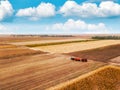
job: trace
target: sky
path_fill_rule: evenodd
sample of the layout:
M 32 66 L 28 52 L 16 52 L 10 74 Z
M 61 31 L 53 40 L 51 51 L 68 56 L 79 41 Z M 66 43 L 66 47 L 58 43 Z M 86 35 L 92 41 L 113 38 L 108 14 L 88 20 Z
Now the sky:
M 0 0 L 0 34 L 120 34 L 120 0 Z

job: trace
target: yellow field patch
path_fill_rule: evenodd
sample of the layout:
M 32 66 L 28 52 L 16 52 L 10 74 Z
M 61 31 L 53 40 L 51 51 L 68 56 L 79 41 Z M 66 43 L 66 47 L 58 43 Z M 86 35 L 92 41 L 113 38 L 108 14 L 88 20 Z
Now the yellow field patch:
M 62 53 L 68 53 L 72 52 L 85 50 L 97 48 L 111 45 L 120 44 L 120 40 L 102 40 L 98 41 L 94 41 L 88 42 L 72 43 L 68 44 L 54 45 L 47 46 L 33 47 L 36 49 L 47 52 Z

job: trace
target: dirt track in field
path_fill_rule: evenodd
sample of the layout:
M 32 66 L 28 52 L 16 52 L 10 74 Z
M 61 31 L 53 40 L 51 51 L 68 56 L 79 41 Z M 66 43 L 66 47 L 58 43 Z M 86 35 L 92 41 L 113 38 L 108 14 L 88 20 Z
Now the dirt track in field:
M 110 60 L 110 59 L 120 56 L 120 44 L 116 45 L 113 45 L 100 48 L 88 50 L 75 52 L 69 53 L 67 54 L 69 55 L 81 57 L 88 58 L 93 60 L 105 62 L 109 62 Z M 120 61 L 120 58 L 118 58 L 119 59 Z
M 105 63 L 89 60 L 89 62 L 85 63 L 71 61 L 69 56 L 56 54 L 46 54 L 42 55 L 39 55 L 23 56 L 10 59 L 0 59 L 0 81 L 3 81 L 1 82 L 0 83 L 0 90 L 5 90 L 9 89 L 14 90 L 23 90 L 34 89 L 43 90 L 47 88 L 55 85 L 60 83 L 71 79 L 79 76 L 80 75 L 95 69 L 103 65 L 105 65 Z
M 81 51 L 91 49 L 98 48 L 106 46 L 120 44 L 120 40 L 101 40 L 99 41 L 93 41 L 87 42 L 73 43 L 68 44 L 56 45 L 47 46 L 33 47 L 36 49 L 47 52 L 62 53 L 68 53 L 77 51 Z

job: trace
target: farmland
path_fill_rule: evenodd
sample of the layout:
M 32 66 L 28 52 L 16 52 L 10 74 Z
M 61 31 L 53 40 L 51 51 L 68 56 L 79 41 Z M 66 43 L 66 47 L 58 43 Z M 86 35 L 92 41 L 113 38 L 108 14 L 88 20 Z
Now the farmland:
M 12 59 L 1 59 L 0 62 L 1 66 L 0 67 L 0 81 L 3 81 L 1 82 L 0 83 L 0 89 L 5 90 L 9 88 L 10 89 L 15 90 L 16 88 L 20 90 L 32 89 L 36 89 L 43 90 L 52 86 L 68 80 L 76 77 L 80 75 L 88 72 L 104 65 L 107 65 L 104 63 L 90 60 L 89 62 L 85 63 L 72 62 L 68 59 L 70 58 L 69 56 L 61 55 L 50 54 L 48 55 L 39 55 L 23 56 L 18 58 L 18 57 Z M 77 70 L 78 68 L 79 70 L 79 71 Z M 88 68 L 83 68 L 86 67 Z
M 116 45 L 112 45 L 100 48 L 93 49 L 89 50 L 80 51 L 69 53 L 67 54 L 70 55 L 80 57 L 84 57 L 88 58 L 92 60 L 95 60 L 104 62 L 108 62 L 111 61 L 109 60 L 118 56 L 120 56 L 120 44 Z
M 102 40 L 98 41 L 84 42 L 73 43 L 67 44 L 58 45 L 50 46 L 42 46 L 38 47 L 40 46 L 34 47 L 35 48 L 46 52 L 61 53 L 67 53 L 72 52 L 85 50 L 97 48 L 111 45 L 120 44 L 120 40 Z
M 59 85 L 48 89 L 49 90 L 119 90 L 120 88 L 120 69 L 119 67 L 111 66 L 106 66 L 101 68 L 100 68 L 96 70 L 84 75 L 72 80 Z
M 50 42 L 48 41 L 52 42 L 54 40 L 68 40 L 72 39 L 72 40 L 80 38 L 78 39 L 90 39 L 90 36 L 85 36 L 87 35 L 81 36 L 69 36 L 71 37 L 66 36 L 62 37 L 63 36 L 53 36 L 55 37 L 51 36 L 43 36 L 45 37 L 38 35 L 31 35 L 33 36 L 29 35 L 8 35 L 4 36 L 5 35 L 1 36 L 0 37 L 0 43 L 14 43 L 22 45 L 18 42 L 22 42 L 20 43 L 24 44 L 28 43 L 29 45 L 32 41 L 34 43 L 35 40 L 35 43 L 40 42 L 45 42 L 43 41 Z
M 120 65 L 120 54 L 119 56 L 114 58 L 110 59 L 110 62 L 108 63 L 115 65 Z
M 23 56 L 27 55 L 36 54 L 41 54 L 45 52 L 31 50 L 30 49 L 20 48 L 11 48 L 13 49 L 8 49 L 0 50 L 0 59 L 7 58 L 17 57 L 20 56 L 25 55 Z
M 60 38 L 57 40 L 52 39 L 54 40 L 45 40 L 31 41 L 17 42 L 13 42 L 10 44 L 19 45 L 25 45 L 31 47 L 39 46 L 43 46 L 47 44 L 49 45 L 58 44 L 70 43 L 74 42 L 87 41 L 91 40 L 92 42 L 92 39 L 82 39 L 76 38 L 68 39 L 70 38 L 66 39 L 60 39 Z
M 1 42 L 0 47 L 0 49 L 12 48 L 17 47 L 17 46 L 9 44 L 2 44 Z
M 36 54 L 41 54 L 46 52 L 39 51 L 35 51 L 28 48 L 22 46 L 18 46 L 9 44 L 1 44 L 0 47 L 0 59 L 2 59 L 9 58 L 22 56 Z
M 81 38 L 77 36 L 78 37 L 43 37 L 33 36 L 35 37 L 28 36 L 20 37 L 14 36 L 16 37 L 10 37 L 10 35 L 8 40 L 8 37 L 0 37 L 1 42 L 0 43 L 0 90 L 9 90 L 7 89 L 14 90 L 30 90 L 28 89 L 37 90 L 44 90 L 52 87 L 57 85 L 80 77 L 80 76 L 89 75 L 88 73 L 90 73 L 95 70 L 95 71 L 100 68 L 105 66 L 114 65 L 119 67 L 120 61 L 119 63 L 120 49 L 120 40 L 97 40 L 91 39 L 86 36 Z M 109 72 L 109 70 L 115 72 L 115 75 L 114 74 L 110 72 L 110 75 L 114 75 L 113 77 L 118 77 L 117 79 L 119 79 L 119 77 L 118 73 L 119 73 L 118 69 L 113 70 L 114 66 L 110 66 L 110 70 L 107 66 L 107 68 L 103 74 L 99 72 L 101 75 L 107 75 L 105 74 Z M 88 62 L 80 62 L 72 61 L 69 59 L 73 56 L 76 56 L 84 58 L 88 58 Z M 91 75 L 88 80 L 94 80 L 94 78 L 92 77 L 98 78 L 98 77 L 97 73 L 96 75 Z M 114 81 L 111 77 L 111 83 L 113 83 L 112 81 L 116 82 L 117 84 L 118 80 Z M 107 80 L 107 78 L 104 78 L 100 80 Z M 88 82 L 83 79 L 83 82 Z M 75 86 L 70 84 L 71 86 L 69 87 L 71 87 Z M 97 81 L 93 82 L 96 83 Z M 65 89 L 60 89 L 63 90 Z

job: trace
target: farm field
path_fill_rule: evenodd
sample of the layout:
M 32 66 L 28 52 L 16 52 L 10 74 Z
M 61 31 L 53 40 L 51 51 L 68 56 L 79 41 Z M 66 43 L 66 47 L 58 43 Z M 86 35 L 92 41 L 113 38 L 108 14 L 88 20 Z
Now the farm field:
M 1 42 L 6 43 L 13 43 L 18 44 L 16 43 L 20 44 L 20 43 L 17 42 L 24 42 L 22 44 L 24 44 L 25 43 L 26 44 L 25 42 L 31 43 L 32 41 L 34 44 L 34 41 L 38 41 L 36 42 L 41 41 L 45 41 L 43 40 L 47 41 L 51 40 L 49 41 L 54 40 L 62 40 L 66 39 L 64 40 L 71 39 L 79 39 L 77 38 L 84 39 L 90 39 L 91 36 L 85 36 L 87 35 L 80 36 L 66 37 L 68 36 L 62 37 L 58 37 L 60 36 L 54 37 L 50 36 L 52 37 L 43 37 L 35 35 L 33 36 L 30 35 L 26 36 L 19 36 L 15 35 L 17 36 L 7 35 L 9 36 L 0 36 L 0 43 L 3 43 Z
M 78 77 L 78 76 L 96 69 L 96 68 L 100 67 L 104 65 L 106 65 L 106 63 L 99 62 L 97 61 L 89 60 L 89 62 L 85 63 L 75 62 L 71 62 L 70 58 L 71 57 L 66 55 L 52 54 L 45 54 L 41 55 L 38 55 L 24 56 L 12 58 L 12 60 L 10 59 L 0 59 L 0 81 L 3 81 L 1 82 L 0 83 L 0 90 L 4 90 L 9 89 L 14 90 L 18 89 L 16 90 L 36 89 L 43 90 L 52 86 L 56 85 L 60 83 L 76 77 Z
M 46 53 L 41 51 L 36 51 L 25 47 L 12 45 L 8 44 L 1 44 L 0 47 L 0 59 L 9 58 L 16 57 L 29 55 L 36 54 L 41 54 Z
M 120 0 L 57 0 L 39 0 L 0 0 L 0 90 L 120 90 Z
M 68 53 L 72 52 L 85 50 L 97 48 L 111 45 L 120 44 L 120 40 L 101 40 L 99 41 L 84 42 L 76 43 L 65 44 L 59 45 L 47 46 L 33 47 L 36 49 L 47 52 L 58 53 Z
M 59 42 L 65 42 L 74 41 L 78 41 L 82 40 L 80 41 L 85 40 L 92 40 L 90 39 L 84 39 L 78 38 L 74 38 L 68 39 L 70 38 L 62 39 L 63 38 L 56 40 L 44 40 L 34 41 L 30 41 L 18 42 L 14 42 L 10 44 L 17 45 L 30 45 L 39 44 L 52 43 L 50 42 L 54 43 Z
M 12 48 L 16 48 L 18 46 L 9 44 L 0 43 L 0 49 Z
M 110 59 L 110 62 L 108 63 L 115 65 L 120 65 L 120 56 Z
M 116 58 L 118 62 L 119 58 L 120 59 L 118 56 L 120 56 L 120 44 L 116 44 L 118 45 L 112 45 L 99 48 L 88 50 L 80 51 L 69 53 L 66 54 L 79 57 L 82 57 L 89 58 L 89 59 L 103 62 L 109 62 L 110 60 L 111 59 Z M 112 61 L 116 61 L 116 60 L 112 60 Z
M 120 90 L 120 68 L 115 66 L 112 66 L 108 65 L 110 66 L 105 66 L 91 72 L 81 76 L 77 78 L 61 84 L 51 88 L 50 88 L 46 90 Z
M 51 39 L 47 40 L 44 40 L 44 38 L 39 41 L 30 40 L 22 41 L 22 39 L 13 42 L 12 39 L 10 41 L 0 42 L 0 82 L 0 90 L 9 90 L 7 89 L 14 90 L 31 90 L 29 89 L 36 90 L 44 90 L 57 85 L 76 78 L 80 76 L 88 73 L 101 67 L 106 66 L 110 64 L 114 65 L 119 66 L 120 62 L 119 63 L 120 49 L 120 40 L 104 40 L 80 42 L 69 43 L 65 44 L 53 45 L 34 47 L 29 47 L 25 45 L 33 44 L 46 43 L 64 42 L 78 40 L 88 40 L 88 38 L 86 39 L 71 38 L 66 39 L 61 37 L 59 40 L 55 40 Z M 83 58 L 88 58 L 88 62 L 71 61 L 73 60 L 69 59 L 73 56 L 77 56 Z M 117 63 L 117 65 L 112 63 Z M 18 37 L 21 38 L 23 37 Z

